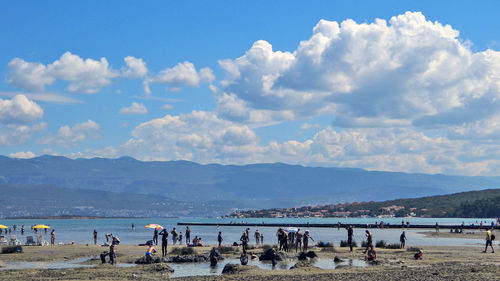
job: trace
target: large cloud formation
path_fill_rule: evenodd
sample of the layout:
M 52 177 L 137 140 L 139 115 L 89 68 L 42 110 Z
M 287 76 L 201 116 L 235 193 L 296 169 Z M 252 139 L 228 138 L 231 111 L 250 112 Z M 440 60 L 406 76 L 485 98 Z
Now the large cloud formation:
M 256 110 L 273 113 L 266 116 L 292 119 L 305 118 L 318 115 L 329 114 L 336 117 L 335 125 L 343 127 L 413 126 L 422 127 L 433 127 L 452 124 L 457 125 L 493 116 L 499 107 L 497 100 L 500 94 L 500 53 L 490 50 L 475 53 L 470 50 L 469 44 L 458 39 L 459 32 L 450 26 L 429 21 L 420 13 L 407 13 L 391 18 L 389 22 L 379 19 L 369 24 L 359 24 L 351 20 L 346 20 L 341 23 L 322 20 L 314 27 L 311 38 L 301 42 L 293 53 L 273 50 L 271 44 L 265 41 L 257 41 L 243 56 L 233 60 L 220 60 L 220 66 L 228 73 L 218 95 L 220 113 L 229 119 L 253 121 L 251 113 Z M 482 108 L 482 114 L 477 114 L 477 108 Z M 278 116 L 276 112 L 287 112 Z
M 367 169 L 434 173 L 489 174 L 500 169 L 499 153 L 500 147 L 494 140 L 500 135 L 500 119 L 498 98 L 500 94 L 500 53 L 492 50 L 473 52 L 470 48 L 470 43 L 459 38 L 459 32 L 448 25 L 429 21 L 419 12 L 408 12 L 388 20 L 377 19 L 372 23 L 357 23 L 349 19 L 340 23 L 322 20 L 314 27 L 312 36 L 299 44 L 293 52 L 274 50 L 269 42 L 259 40 L 239 58 L 219 60 L 219 64 L 227 76 L 213 89 L 217 103 L 216 112 L 194 112 L 177 116 L 170 115 L 143 123 L 133 130 L 131 139 L 119 149 L 142 159 L 188 159 L 206 163 L 212 162 L 233 163 L 274 162 L 367 168 Z M 262 143 L 255 132 L 257 128 L 292 121 L 304 121 L 303 128 L 311 128 L 307 121 L 318 116 L 329 116 L 334 121 L 328 126 L 313 126 L 316 131 L 310 138 L 300 141 L 294 140 L 292 135 L 288 141 Z

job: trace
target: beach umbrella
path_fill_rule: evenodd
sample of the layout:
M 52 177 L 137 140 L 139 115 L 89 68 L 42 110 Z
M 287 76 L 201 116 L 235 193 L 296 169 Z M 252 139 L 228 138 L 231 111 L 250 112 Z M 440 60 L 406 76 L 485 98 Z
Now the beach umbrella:
M 149 224 L 144 227 L 146 228 L 150 228 L 159 229 L 163 228 L 161 225 L 157 224 Z
M 50 227 L 46 225 L 41 224 L 39 225 L 34 226 L 31 228 L 38 229 L 49 229 Z
M 298 228 L 294 227 L 290 227 L 286 230 L 289 232 L 292 232 L 293 233 L 298 231 Z
M 0 229 L 7 229 L 8 227 L 4 225 L 0 224 Z

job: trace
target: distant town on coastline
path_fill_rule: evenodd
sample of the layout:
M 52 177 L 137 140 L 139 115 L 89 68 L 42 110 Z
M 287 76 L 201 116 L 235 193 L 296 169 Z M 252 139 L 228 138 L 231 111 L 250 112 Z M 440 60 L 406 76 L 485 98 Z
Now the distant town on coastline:
M 487 190 L 458 193 L 449 195 L 428 197 L 412 199 L 403 199 L 378 202 L 357 202 L 336 204 L 332 205 L 310 206 L 287 208 L 279 208 L 259 210 L 239 211 L 231 213 L 228 217 L 242 218 L 255 217 L 268 217 L 272 218 L 293 217 L 315 217 L 319 218 L 330 217 L 361 217 L 365 216 L 374 217 L 448 217 L 491 218 L 500 217 L 500 189 L 491 189 Z

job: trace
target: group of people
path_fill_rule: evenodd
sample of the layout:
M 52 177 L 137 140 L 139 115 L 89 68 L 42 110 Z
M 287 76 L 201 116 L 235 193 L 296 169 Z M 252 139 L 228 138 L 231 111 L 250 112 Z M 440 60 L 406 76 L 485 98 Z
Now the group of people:
M 279 250 L 289 251 L 290 247 L 288 246 L 295 247 L 296 252 L 299 251 L 307 251 L 309 242 L 309 240 L 315 241 L 310 234 L 309 230 L 306 230 L 303 234 L 299 228 L 295 229 L 289 229 L 288 231 L 282 228 L 279 228 L 276 233 L 277 238 L 279 246 Z

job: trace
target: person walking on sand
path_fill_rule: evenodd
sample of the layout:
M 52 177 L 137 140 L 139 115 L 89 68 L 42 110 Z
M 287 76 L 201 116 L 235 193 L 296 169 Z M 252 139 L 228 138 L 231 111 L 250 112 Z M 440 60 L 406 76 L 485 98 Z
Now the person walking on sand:
M 222 235 L 220 230 L 217 237 L 218 245 L 218 247 L 221 247 L 221 244 L 223 240 Z
M 189 226 L 186 226 L 185 234 L 186 238 L 186 245 L 190 243 L 191 241 L 191 237 L 190 239 L 191 234 L 191 230 L 190 230 Z
M 303 236 L 303 251 L 307 251 L 308 247 L 308 244 L 310 238 L 313 242 L 314 240 L 311 236 L 308 230 L 306 230 Z
M 486 253 L 488 246 L 490 246 L 493 254 L 494 252 L 494 250 L 492 242 L 494 239 L 494 235 L 490 232 L 492 231 L 488 229 L 486 232 L 486 243 L 485 250 L 482 252 Z
M 373 248 L 373 237 L 371 232 L 367 230 L 365 230 L 365 235 L 367 238 L 367 244 L 366 248 L 364 252 L 366 254 L 367 251 L 371 248 Z
M 405 247 L 405 242 L 407 239 L 405 233 L 405 232 L 404 230 L 400 236 L 400 248 L 404 249 Z
M 52 229 L 51 234 L 51 245 L 54 245 L 55 243 L 55 229 Z
M 350 252 L 354 251 L 353 250 L 353 229 L 352 225 L 350 225 L 347 230 L 348 239 L 347 240 L 348 246 L 349 244 Z
M 165 257 L 167 254 L 168 240 L 168 236 L 169 234 L 167 229 L 163 229 L 159 234 L 162 236 L 162 246 L 161 244 L 162 250 L 162 257 Z

